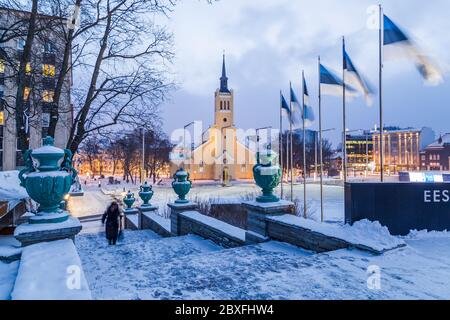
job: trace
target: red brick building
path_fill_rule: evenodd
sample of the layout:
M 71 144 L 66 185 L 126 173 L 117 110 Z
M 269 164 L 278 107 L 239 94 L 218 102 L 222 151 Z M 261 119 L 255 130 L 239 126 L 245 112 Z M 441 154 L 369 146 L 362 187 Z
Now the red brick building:
M 439 138 L 438 140 L 433 143 L 429 145 L 420 153 L 421 165 L 421 170 L 432 171 L 450 171 L 450 133 L 447 133 Z

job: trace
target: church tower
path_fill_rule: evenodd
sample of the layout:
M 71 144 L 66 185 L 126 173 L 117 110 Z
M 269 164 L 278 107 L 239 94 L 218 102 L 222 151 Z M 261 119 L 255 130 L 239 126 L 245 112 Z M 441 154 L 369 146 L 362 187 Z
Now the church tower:
M 226 70 L 225 55 L 223 55 L 222 74 L 220 80 L 220 88 L 216 90 L 215 95 L 215 119 L 214 126 L 220 130 L 223 128 L 234 127 L 234 95 L 233 90 L 228 89 L 228 79 L 226 74 Z

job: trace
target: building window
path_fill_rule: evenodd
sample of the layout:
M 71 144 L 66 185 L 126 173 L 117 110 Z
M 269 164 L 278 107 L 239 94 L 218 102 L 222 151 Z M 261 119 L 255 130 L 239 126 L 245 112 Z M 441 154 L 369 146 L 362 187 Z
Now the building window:
M 1 74 L 5 73 L 5 61 L 2 59 L 0 59 L 0 73 L 3 73 Z
M 23 51 L 21 50 L 25 50 L 24 49 L 26 42 L 24 39 L 19 39 L 17 42 L 17 49 Z
M 4 133 L 3 134 L 4 129 L 3 131 L 3 126 L 0 126 L 0 169 L 3 169 L 3 139 Z
M 226 123 L 227 122 L 227 118 L 224 118 L 223 121 L 224 122 Z
M 50 124 L 50 113 L 42 113 L 42 127 L 44 128 L 48 128 Z
M 31 64 L 32 63 L 28 62 L 25 67 L 25 71 L 26 75 L 30 75 L 32 73 L 32 69 Z
M 54 91 L 48 90 L 44 90 L 42 94 L 42 98 L 43 102 L 52 103 L 54 100 Z
M 53 43 L 51 42 L 45 42 L 44 45 L 44 52 L 47 53 L 55 53 L 56 49 Z
M 55 66 L 50 64 L 43 64 L 42 69 L 43 76 L 48 77 L 54 77 L 55 75 Z
M 220 101 L 220 110 L 223 110 L 223 103 L 224 102 Z
M 24 92 L 24 101 L 28 101 L 29 99 L 30 94 L 31 90 L 31 88 L 27 87 L 25 87 Z

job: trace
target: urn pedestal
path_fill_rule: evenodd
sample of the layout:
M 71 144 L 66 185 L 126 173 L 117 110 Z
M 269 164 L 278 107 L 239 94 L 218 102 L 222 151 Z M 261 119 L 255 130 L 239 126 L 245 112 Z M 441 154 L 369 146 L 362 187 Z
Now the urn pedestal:
M 38 203 L 38 208 L 37 212 L 30 216 L 27 223 L 22 224 L 17 227 L 14 235 L 21 242 L 23 246 L 35 243 L 69 238 L 73 239 L 81 230 L 81 225 L 78 219 L 69 216 L 69 213 L 61 207 L 61 203 L 65 195 L 69 193 L 72 184 L 77 175 L 77 171 L 71 166 L 72 154 L 69 150 L 63 150 L 55 147 L 53 138 L 48 137 L 44 139 L 42 147 L 34 150 L 27 150 L 24 155 L 26 167 L 20 171 L 19 176 L 21 184 L 27 191 L 31 199 Z
M 175 192 L 178 196 L 178 199 L 174 202 L 177 204 L 188 204 L 189 202 L 190 201 L 186 199 L 186 196 L 189 192 L 192 186 L 192 182 L 189 179 L 189 173 L 187 172 L 182 168 L 180 168 L 174 175 L 173 177 L 174 179 L 172 183 L 172 187 Z

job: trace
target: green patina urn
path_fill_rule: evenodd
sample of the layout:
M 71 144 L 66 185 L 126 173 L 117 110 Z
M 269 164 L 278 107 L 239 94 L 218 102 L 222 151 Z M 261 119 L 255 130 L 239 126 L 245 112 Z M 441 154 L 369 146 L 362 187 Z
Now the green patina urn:
M 65 150 L 54 147 L 54 138 L 48 137 L 44 139 L 42 147 L 34 150 L 27 150 L 24 155 L 25 163 L 26 167 L 20 171 L 19 176 L 22 185 L 26 190 L 31 199 L 38 203 L 38 211 L 35 216 L 29 219 L 31 224 L 65 222 L 69 216 L 67 212 L 61 209 L 60 205 L 65 195 L 69 193 L 71 186 L 77 175 L 76 171 L 71 164 L 72 154 L 69 150 Z
M 180 204 L 190 203 L 189 202 L 186 198 L 186 196 L 189 192 L 191 188 L 192 184 L 192 183 L 189 179 L 189 173 L 187 172 L 182 168 L 180 168 L 173 176 L 174 180 L 172 182 L 172 187 L 177 195 L 178 195 L 178 199 L 174 202 Z
M 147 183 L 147 180 L 140 188 L 139 197 L 142 199 L 143 203 L 142 207 L 148 207 L 152 205 L 149 202 L 153 196 L 154 194 L 154 192 L 152 190 L 152 186 Z
M 273 190 L 280 184 L 282 174 L 280 166 L 278 165 L 276 161 L 278 157 L 276 153 L 272 150 L 268 150 L 262 153 L 257 153 L 257 163 L 253 169 L 254 179 L 256 183 L 262 190 L 262 195 L 256 198 L 256 201 L 262 203 L 268 203 L 277 202 L 280 200 L 277 196 L 273 194 Z
M 135 200 L 134 194 L 130 191 L 128 191 L 128 192 L 124 198 L 123 197 L 123 201 L 127 207 L 126 210 L 131 210 L 134 203 L 136 199 Z

